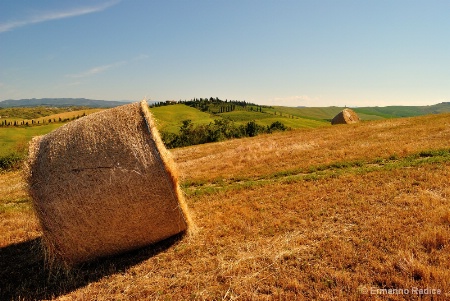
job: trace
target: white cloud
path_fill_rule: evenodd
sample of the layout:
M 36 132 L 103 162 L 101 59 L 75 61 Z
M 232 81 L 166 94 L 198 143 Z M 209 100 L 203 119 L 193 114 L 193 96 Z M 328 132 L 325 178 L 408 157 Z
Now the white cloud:
M 129 60 L 125 60 L 105 65 L 99 66 L 94 67 L 90 69 L 79 73 L 73 74 L 67 74 L 66 77 L 73 78 L 83 78 L 95 75 L 101 73 L 102 73 L 110 69 L 133 62 L 143 60 L 149 58 L 149 56 L 144 54 L 141 54 Z
M 94 6 L 90 6 L 74 8 L 62 11 L 45 12 L 41 12 L 41 13 L 22 20 L 11 21 L 4 23 L 0 23 L 0 33 L 10 31 L 16 28 L 38 23 L 55 20 L 73 17 L 102 11 L 120 2 L 120 0 L 114 0 Z
M 73 78 L 83 78 L 95 75 L 101 73 L 102 73 L 110 69 L 127 63 L 126 61 L 121 61 L 115 63 L 99 66 L 94 67 L 90 69 L 79 73 L 66 75 L 66 77 Z

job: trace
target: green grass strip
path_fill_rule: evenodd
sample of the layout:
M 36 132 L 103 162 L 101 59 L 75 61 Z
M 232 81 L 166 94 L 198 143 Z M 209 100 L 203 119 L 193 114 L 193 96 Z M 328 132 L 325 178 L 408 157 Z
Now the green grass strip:
M 203 181 L 189 182 L 182 183 L 182 188 L 188 196 L 208 194 L 213 194 L 221 191 L 245 189 L 258 187 L 277 182 L 280 183 L 292 183 L 300 181 L 314 181 L 329 177 L 338 177 L 347 174 L 364 174 L 370 172 L 382 170 L 389 170 L 408 167 L 415 167 L 427 164 L 436 164 L 450 162 L 450 149 L 442 149 L 440 150 L 427 150 L 414 154 L 403 157 L 392 155 L 386 158 L 377 158 L 373 160 L 366 161 L 360 160 L 336 162 L 326 165 L 311 166 L 307 168 L 288 170 L 278 172 L 261 176 L 251 177 L 240 177 L 228 179 L 216 179 L 210 182 Z

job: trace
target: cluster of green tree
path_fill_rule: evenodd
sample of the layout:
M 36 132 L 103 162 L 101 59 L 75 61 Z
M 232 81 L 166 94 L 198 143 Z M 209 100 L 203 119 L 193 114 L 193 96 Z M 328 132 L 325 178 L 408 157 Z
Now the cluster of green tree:
M 284 117 L 294 119 L 299 119 L 299 117 L 295 116 L 294 115 L 281 112 L 273 111 L 273 113 L 275 116 L 279 115 L 280 117 Z
M 195 108 L 201 108 L 205 111 L 207 111 L 207 108 L 210 107 L 233 106 L 233 111 L 236 107 L 245 108 L 252 106 L 258 106 L 256 104 L 244 101 L 232 100 L 222 100 L 217 97 L 213 98 L 213 97 L 208 98 L 196 98 L 186 101 L 187 100 L 179 102 Z
M 209 98 L 196 98 L 189 100 L 170 101 L 162 102 L 157 102 L 151 105 L 151 107 L 155 107 L 171 105 L 176 104 L 184 104 L 191 107 L 198 109 L 204 112 L 209 112 L 215 114 L 230 112 L 237 110 L 246 110 L 262 112 L 262 106 L 252 103 L 244 101 L 232 100 L 222 100 L 217 97 L 211 97 Z
M 256 108 L 252 107 L 250 107 L 250 111 L 263 112 L 262 110 L 262 106 L 257 106 Z
M 44 119 L 43 118 L 42 122 L 38 120 L 36 121 L 32 119 L 31 121 L 27 120 L 18 121 L 16 120 L 13 121 L 5 119 L 4 120 L 0 120 L 0 127 L 13 126 L 32 126 L 44 124 L 54 123 L 58 122 L 62 123 L 78 119 L 87 115 L 84 112 L 83 115 L 78 115 L 71 118 L 63 118 L 59 117 L 58 119 L 54 118 L 50 118 L 46 120 Z
M 180 128 L 179 134 L 164 132 L 161 133 L 162 140 L 168 148 L 173 148 L 221 141 L 234 138 L 251 137 L 264 133 L 272 133 L 278 131 L 284 131 L 288 129 L 285 125 L 278 121 L 273 122 L 270 126 L 259 125 L 253 121 L 248 122 L 244 125 L 237 125 L 232 121 L 225 119 L 217 119 L 207 125 L 200 125 L 194 126 L 191 120 L 184 120 Z

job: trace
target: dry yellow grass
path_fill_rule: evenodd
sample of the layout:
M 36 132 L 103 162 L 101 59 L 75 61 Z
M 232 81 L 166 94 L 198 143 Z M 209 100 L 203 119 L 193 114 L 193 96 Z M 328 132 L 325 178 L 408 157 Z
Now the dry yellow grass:
M 328 164 L 339 161 L 366 160 L 394 155 L 401 157 L 424 150 L 433 149 L 448 148 L 450 139 L 450 114 L 443 114 L 412 118 L 407 118 L 368 122 L 307 130 L 300 130 L 229 141 L 205 145 L 199 147 L 195 146 L 173 150 L 173 154 L 183 173 L 183 179 L 191 181 L 213 180 L 219 178 L 227 179 L 266 174 L 282 171 L 308 167 L 323 164 Z
M 33 239 L 41 235 L 37 220 L 33 217 L 30 199 L 27 193 L 25 181 L 23 179 L 20 172 L 14 171 L 16 172 L 4 173 L 0 173 L 0 230 L 1 236 L 0 243 L 0 247 L 6 246 L 26 240 Z
M 420 300 L 414 289 L 440 289 L 440 295 L 423 295 L 421 300 L 444 300 L 450 298 L 450 163 L 448 156 L 450 128 L 449 115 L 394 120 L 287 133 L 186 148 L 174 151 L 183 172 L 187 191 L 197 191 L 186 198 L 199 231 L 187 240 L 172 239 L 158 245 L 117 257 L 104 259 L 79 268 L 70 274 L 52 274 L 44 269 L 42 255 L 35 246 L 39 235 L 32 212 L 26 209 L 1 211 L 0 278 L 5 280 L 0 287 L 0 299 L 117 300 Z M 322 178 L 276 178 L 272 173 L 355 160 L 371 161 L 379 157 L 390 159 L 391 165 L 381 166 L 374 171 L 364 165 L 358 170 L 345 167 L 336 172 L 327 170 Z M 17 187 L 9 193 L 9 204 L 26 197 L 16 172 L 0 175 L 0 182 Z M 408 155 L 435 149 L 447 149 L 438 160 L 409 161 Z M 408 295 L 395 294 L 387 295 L 388 289 L 408 290 Z M 219 185 L 221 189 L 209 190 L 209 186 L 217 184 L 220 178 L 229 179 Z M 23 229 L 14 233 L 16 224 Z M 0 202 L 5 204 L 3 193 Z

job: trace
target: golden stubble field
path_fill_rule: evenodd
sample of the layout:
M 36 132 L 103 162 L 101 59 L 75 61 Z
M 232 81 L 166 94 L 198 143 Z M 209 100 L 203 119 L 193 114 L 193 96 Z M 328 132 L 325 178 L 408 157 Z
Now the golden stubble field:
M 171 239 L 151 247 L 84 265 L 68 273 L 47 270 L 39 246 L 40 229 L 31 209 L 25 187 L 18 171 L 0 174 L 0 300 L 56 299 L 61 300 L 410 300 L 444 300 L 450 297 L 450 114 L 430 116 L 369 122 L 355 125 L 296 131 L 172 150 L 178 163 L 187 200 L 198 229 L 197 233 L 189 237 Z

